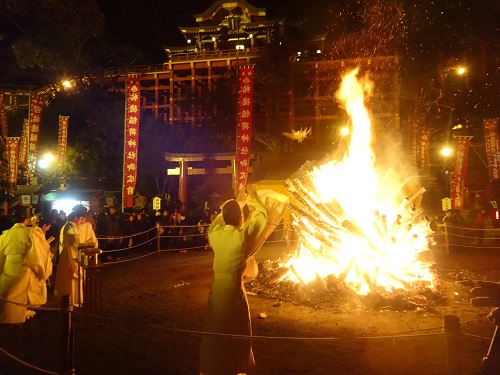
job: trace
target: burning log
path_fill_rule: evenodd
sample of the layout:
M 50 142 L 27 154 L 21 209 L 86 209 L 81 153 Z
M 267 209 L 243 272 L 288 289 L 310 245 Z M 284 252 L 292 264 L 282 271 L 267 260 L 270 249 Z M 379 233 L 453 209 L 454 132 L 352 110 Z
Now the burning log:
M 339 282 L 344 282 L 345 280 L 345 279 L 351 270 L 354 264 L 355 260 L 355 258 L 351 258 L 351 259 L 346 268 L 343 270 L 342 271 L 337 278 Z
M 376 284 L 374 280 L 367 271 L 364 271 L 363 273 L 363 277 L 369 287 L 371 292 L 374 293 L 376 289 Z
M 302 285 L 306 285 L 307 283 L 305 281 L 301 276 L 299 272 L 298 273 L 294 265 L 292 265 L 294 264 L 290 265 L 290 269 L 293 273 L 295 277 L 299 280 Z

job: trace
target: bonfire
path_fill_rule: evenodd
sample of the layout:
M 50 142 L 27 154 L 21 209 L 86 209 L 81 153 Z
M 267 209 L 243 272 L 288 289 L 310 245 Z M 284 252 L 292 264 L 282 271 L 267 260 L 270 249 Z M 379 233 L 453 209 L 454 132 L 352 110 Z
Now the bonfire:
M 304 287 L 313 283 L 326 285 L 332 281 L 347 288 L 358 296 L 372 295 L 389 296 L 400 291 L 431 289 L 435 286 L 430 262 L 423 256 L 429 253 L 429 237 L 432 232 L 419 203 L 426 189 L 416 188 L 412 180 L 400 177 L 391 169 L 381 172 L 376 170 L 376 159 L 372 149 L 371 122 L 365 104 L 365 96 L 370 94 L 372 84 L 365 78 L 358 81 L 356 69 L 344 77 L 337 96 L 353 121 L 349 147 L 341 160 L 331 160 L 302 173 L 300 177 L 287 180 L 287 186 L 296 203 L 293 207 L 293 227 L 298 239 L 298 246 L 284 265 L 285 272 L 280 275 L 280 281 L 289 280 Z

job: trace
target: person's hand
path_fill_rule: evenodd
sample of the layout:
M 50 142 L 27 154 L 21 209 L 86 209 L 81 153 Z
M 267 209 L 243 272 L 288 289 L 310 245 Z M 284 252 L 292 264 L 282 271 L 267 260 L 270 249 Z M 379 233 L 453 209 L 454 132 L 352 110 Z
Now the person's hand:
M 471 302 L 472 305 L 478 307 L 500 307 L 500 283 L 496 282 L 482 281 L 476 281 L 477 287 L 473 288 L 470 292 L 472 297 Z
M 248 194 L 243 189 L 239 191 L 238 194 L 235 199 L 237 201 L 241 208 L 245 206 L 249 198 Z

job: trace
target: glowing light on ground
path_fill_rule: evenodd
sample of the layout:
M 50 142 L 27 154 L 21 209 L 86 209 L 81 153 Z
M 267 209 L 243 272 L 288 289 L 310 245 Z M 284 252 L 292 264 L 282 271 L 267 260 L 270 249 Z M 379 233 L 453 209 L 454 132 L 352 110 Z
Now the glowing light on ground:
M 403 180 L 390 170 L 379 174 L 375 167 L 375 157 L 371 145 L 371 121 L 364 104 L 366 95 L 371 92 L 371 83 L 366 80 L 357 80 L 355 69 L 344 77 L 338 95 L 352 120 L 349 148 L 342 160 L 332 160 L 305 173 L 299 178 L 287 181 L 289 190 L 299 203 L 295 206 L 293 226 L 299 235 L 298 249 L 287 262 L 289 272 L 283 277 L 304 284 L 333 275 L 340 282 L 344 282 L 359 294 L 367 294 L 371 292 L 385 293 L 410 286 L 415 283 L 432 286 L 433 276 L 429 269 L 430 264 L 421 259 L 421 255 L 428 250 L 427 238 L 431 231 L 421 209 L 416 204 L 425 192 L 424 188 L 416 189 L 411 180 Z

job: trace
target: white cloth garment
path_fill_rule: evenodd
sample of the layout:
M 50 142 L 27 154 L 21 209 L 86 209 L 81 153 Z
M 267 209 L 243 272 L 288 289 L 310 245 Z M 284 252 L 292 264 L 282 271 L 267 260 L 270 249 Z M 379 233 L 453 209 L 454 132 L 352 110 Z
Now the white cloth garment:
M 82 287 L 82 270 L 79 268 L 77 263 L 78 253 L 77 245 L 81 242 L 79 233 L 77 227 L 74 223 L 68 221 L 61 230 L 60 239 L 60 255 L 57 269 L 54 293 L 54 296 L 59 298 L 65 295 L 69 295 L 74 306 L 79 306 L 83 303 Z
M 44 276 L 45 265 L 39 256 L 40 252 L 37 248 L 37 242 L 33 240 L 33 236 L 32 229 L 22 224 L 16 223 L 11 229 L 4 231 L 0 238 L 0 297 L 12 302 L 19 303 L 15 304 L 0 299 L 0 323 L 21 323 L 25 322 L 28 310 L 26 306 L 19 305 L 17 304 L 28 304 L 28 287 L 31 276 L 39 280 L 43 280 Z
M 83 302 L 83 270 L 78 268 L 77 260 L 78 256 L 78 244 L 86 242 L 93 242 L 98 246 L 97 238 L 93 229 L 91 223 L 87 222 L 77 225 L 71 222 L 67 222 L 61 230 L 60 239 L 60 256 L 56 276 L 55 288 L 54 293 L 55 297 L 61 297 L 65 295 L 70 295 L 73 306 L 81 306 Z
M 53 270 L 53 266 L 52 259 L 53 255 L 50 250 L 50 246 L 45 237 L 45 232 L 39 226 L 32 229 L 32 239 L 43 269 L 43 275 L 42 279 L 37 278 L 34 274 L 30 275 L 28 291 L 28 303 L 31 305 L 44 305 L 47 301 L 47 281 Z

